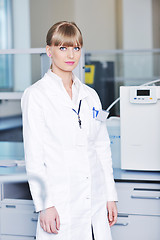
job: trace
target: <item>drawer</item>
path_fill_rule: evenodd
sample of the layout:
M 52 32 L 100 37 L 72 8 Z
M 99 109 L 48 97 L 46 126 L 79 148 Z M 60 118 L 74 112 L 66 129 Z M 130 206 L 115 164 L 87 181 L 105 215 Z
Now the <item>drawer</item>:
M 28 237 L 22 236 L 24 237 L 20 236 L 16 236 L 2 235 L 1 237 L 0 235 L 0 240 L 34 240 L 37 238 L 33 237 Z
M 141 239 L 150 240 L 159 240 L 160 238 L 160 217 L 156 216 L 151 216 L 133 215 L 120 215 L 118 218 L 117 223 L 113 226 L 111 227 L 112 239 L 113 240 L 136 240 L 143 240 Z
M 34 207 L 32 201 L 22 200 L 4 200 L 3 202 L 2 200 L 1 217 L 1 234 L 4 235 L 8 234 L 11 235 L 31 236 L 35 236 L 36 234 L 36 229 L 38 216 L 35 212 Z
M 118 182 L 117 181 L 116 186 L 116 187 L 118 195 L 118 199 L 119 199 L 117 204 L 118 210 L 121 213 L 125 213 L 130 214 L 134 213 L 135 214 L 143 214 L 156 215 L 160 215 L 160 184 L 139 183 Z

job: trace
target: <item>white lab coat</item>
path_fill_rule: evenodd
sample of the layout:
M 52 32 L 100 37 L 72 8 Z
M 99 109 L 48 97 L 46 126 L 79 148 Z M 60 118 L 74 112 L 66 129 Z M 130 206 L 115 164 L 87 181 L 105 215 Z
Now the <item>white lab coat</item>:
M 33 180 L 29 182 L 31 191 L 35 206 L 36 211 L 55 206 L 60 216 L 60 220 L 61 226 L 58 234 L 50 234 L 43 231 L 38 221 L 37 232 L 37 240 L 92 240 L 91 227 L 92 223 L 94 232 L 96 240 L 111 240 L 110 230 L 107 219 L 106 204 L 107 200 L 116 202 L 117 198 L 113 176 L 112 164 L 109 139 L 105 123 L 100 122 L 93 118 L 93 107 L 98 111 L 101 107 L 100 101 L 95 91 L 91 88 L 83 84 L 74 76 L 80 87 L 79 91 L 78 100 L 82 100 L 80 112 L 80 116 L 82 124 L 82 128 L 79 127 L 77 114 L 72 110 L 79 107 L 74 105 L 64 87 L 61 79 L 49 70 L 43 78 L 24 91 L 22 99 L 23 125 L 24 143 L 25 152 L 26 168 L 28 175 L 35 175 L 39 177 L 44 181 L 46 194 L 45 202 L 43 202 L 40 196 L 41 186 Z

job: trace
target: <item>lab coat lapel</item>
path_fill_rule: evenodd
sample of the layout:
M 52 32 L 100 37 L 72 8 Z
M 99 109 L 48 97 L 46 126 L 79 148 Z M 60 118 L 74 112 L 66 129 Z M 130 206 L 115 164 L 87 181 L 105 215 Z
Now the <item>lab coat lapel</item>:
M 60 104 L 66 107 L 73 108 L 73 105 L 71 100 L 68 94 L 64 88 L 63 91 L 57 91 L 57 93 L 56 94 L 52 94 L 51 92 L 51 97 L 54 98 L 52 97 L 56 97 L 56 101 L 57 99 L 59 103 L 62 103 Z
M 62 104 L 61 105 L 72 108 L 72 102 L 68 94 L 63 85 L 61 78 L 57 76 L 57 75 L 53 73 L 49 70 L 48 69 L 47 75 L 46 73 L 45 77 L 48 83 L 48 88 L 47 93 L 48 91 L 48 97 L 50 97 L 53 101 L 54 97 L 56 102 L 57 101 Z
M 49 84 L 49 90 L 48 94 L 49 94 L 51 98 L 56 97 L 62 105 L 66 107 L 73 108 L 73 104 L 71 99 L 68 94 L 63 85 L 61 78 L 60 78 L 54 74 L 49 70 L 46 75 L 46 80 L 48 80 Z M 84 86 L 80 80 L 74 75 L 73 76 L 74 80 L 79 84 L 79 86 L 78 103 L 81 99 L 82 100 L 88 96 L 88 92 L 84 87 Z
M 74 75 L 74 80 L 78 82 L 79 86 L 78 103 L 80 100 L 86 99 L 84 98 L 88 97 L 88 92 L 84 87 L 83 83 L 75 76 Z
M 88 98 L 88 93 L 84 88 L 82 84 L 79 91 L 78 101 L 85 99 L 87 96 Z
M 63 100 L 63 105 L 67 107 L 73 108 L 73 103 L 66 90 L 64 88 L 64 92 L 61 92 L 61 97 Z M 78 96 L 78 103 L 79 103 L 81 99 L 83 101 L 87 96 L 88 98 L 88 93 L 84 88 L 83 84 L 81 83 L 79 79 L 78 79 L 80 83 L 80 86 Z
M 73 103 L 70 97 L 64 87 L 63 85 L 61 88 L 61 91 L 59 91 L 55 94 L 58 96 L 59 100 L 63 106 L 71 108 L 73 108 Z M 79 103 L 81 99 L 82 101 L 86 98 L 88 97 L 88 92 L 84 87 L 82 83 L 78 78 L 74 76 L 75 79 L 77 79 L 75 80 L 79 82 L 79 88 L 78 99 L 78 103 Z

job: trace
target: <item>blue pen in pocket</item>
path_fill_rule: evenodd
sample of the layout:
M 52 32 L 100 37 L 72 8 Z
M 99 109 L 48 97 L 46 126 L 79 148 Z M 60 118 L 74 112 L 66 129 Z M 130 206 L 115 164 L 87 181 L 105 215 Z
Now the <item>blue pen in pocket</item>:
M 92 111 L 93 109 L 93 118 L 97 120 L 102 122 L 106 121 L 107 118 L 109 114 L 109 112 L 101 109 L 99 110 L 95 110 L 95 107 L 93 107 Z
M 94 109 L 96 108 L 94 106 L 92 110 L 93 110 L 93 118 L 96 118 L 98 114 L 99 111 Z

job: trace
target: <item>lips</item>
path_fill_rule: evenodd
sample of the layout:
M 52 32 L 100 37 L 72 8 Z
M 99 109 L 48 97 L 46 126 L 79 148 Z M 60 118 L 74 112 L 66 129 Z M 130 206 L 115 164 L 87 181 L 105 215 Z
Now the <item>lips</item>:
M 66 62 L 65 63 L 71 66 L 75 63 L 72 61 L 68 61 Z

